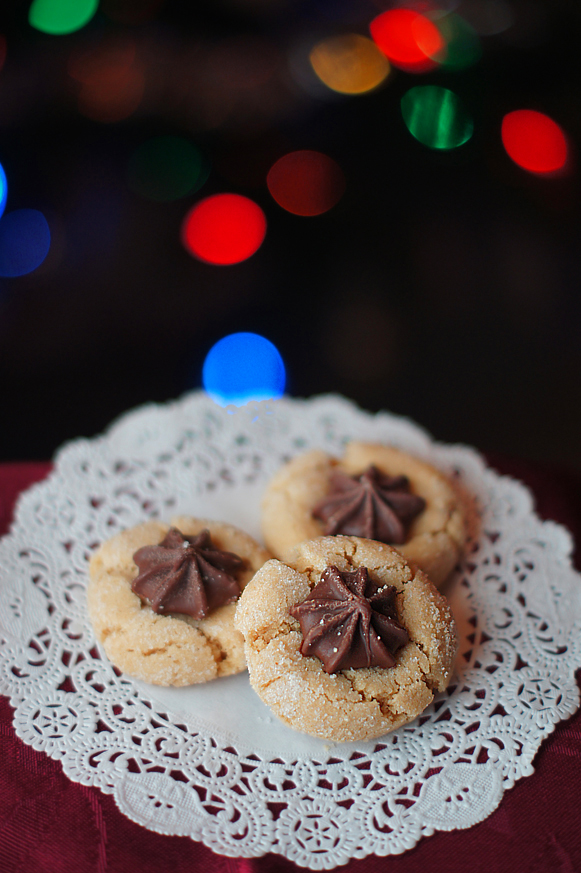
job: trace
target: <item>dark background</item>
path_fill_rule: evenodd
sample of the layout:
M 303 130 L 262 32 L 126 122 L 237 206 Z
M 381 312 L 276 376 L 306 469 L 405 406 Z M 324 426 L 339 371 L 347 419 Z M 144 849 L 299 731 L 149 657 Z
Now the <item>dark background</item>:
M 369 21 L 390 5 L 385 2 L 242 0 L 194 2 L 102 0 L 98 13 L 84 29 L 66 36 L 48 36 L 29 27 L 27 3 L 8 3 L 0 12 L 0 33 L 6 38 L 6 60 L 0 72 L 0 159 L 9 181 L 8 208 L 40 208 L 49 222 L 53 242 L 47 260 L 29 276 L 0 280 L 0 460 L 48 458 L 67 438 L 95 435 L 124 410 L 147 401 L 165 401 L 201 385 L 201 363 L 214 342 L 233 331 L 253 331 L 268 337 L 280 350 L 287 369 L 289 395 L 341 392 L 369 410 L 387 409 L 414 418 L 441 440 L 472 443 L 482 449 L 581 469 L 580 204 L 577 148 L 581 138 L 580 43 L 581 5 L 500 0 L 440 3 L 480 27 L 487 5 L 513 22 L 498 33 L 481 34 L 482 58 L 468 70 L 436 70 L 420 77 L 394 70 L 382 88 L 354 98 L 335 95 L 309 79 L 304 48 L 323 36 L 350 31 L 367 34 Z M 186 211 L 200 198 L 224 190 L 253 198 L 267 214 L 268 232 L 260 251 L 242 264 L 219 268 L 195 261 L 180 244 L 180 226 Z M 70 59 L 115 38 L 132 45 L 145 85 L 138 108 L 125 119 L 106 123 L 86 117 L 79 105 L 79 83 L 70 74 Z M 141 143 L 161 133 L 185 136 L 201 147 L 212 168 L 201 191 L 170 203 L 150 202 L 132 191 L 126 179 L 129 159 Z M 272 200 L 264 181 L 273 160 L 294 149 L 317 149 L 335 158 L 345 173 L 348 188 L 338 205 L 324 215 L 305 219 L 285 212 Z M 452 152 L 434 152 L 413 139 L 401 120 L 400 97 L 419 81 L 449 87 L 461 96 L 476 122 L 473 139 Z M 537 177 L 515 166 L 501 147 L 500 126 L 504 113 L 519 108 L 537 109 L 554 118 L 566 132 L 572 149 L 571 170 L 562 178 Z

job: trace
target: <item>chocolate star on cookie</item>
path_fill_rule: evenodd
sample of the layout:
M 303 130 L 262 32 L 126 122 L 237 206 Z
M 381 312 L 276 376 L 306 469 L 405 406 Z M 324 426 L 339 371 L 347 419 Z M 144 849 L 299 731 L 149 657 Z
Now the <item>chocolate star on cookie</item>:
M 355 572 L 340 572 L 336 566 L 328 566 L 321 575 L 320 581 L 305 600 L 290 609 L 290 614 L 299 621 L 304 638 L 300 651 L 304 655 L 314 655 L 322 661 L 324 672 L 331 673 L 344 669 L 376 666 L 386 668 L 393 667 L 395 662 L 394 653 L 409 640 L 408 632 L 398 621 L 395 606 L 396 587 L 388 585 L 379 586 L 371 580 L 366 567 L 361 567 Z
M 371 464 L 363 473 L 355 477 L 351 477 L 340 471 L 335 471 L 331 476 L 329 493 L 313 508 L 313 516 L 325 522 L 324 535 L 342 534 L 363 537 L 389 543 L 400 544 L 405 542 L 409 526 L 413 520 L 425 507 L 425 499 L 410 492 L 410 483 L 406 476 L 388 476 Z
M 218 607 L 236 601 L 240 593 L 240 588 L 233 574 L 245 568 L 245 562 L 233 553 L 218 549 L 213 544 L 208 529 L 193 537 L 186 537 L 176 528 L 170 528 L 160 545 L 144 546 L 134 553 L 133 559 L 140 571 L 132 584 L 132 590 L 157 613 L 165 614 L 169 612 L 186 614 L 201 620 Z

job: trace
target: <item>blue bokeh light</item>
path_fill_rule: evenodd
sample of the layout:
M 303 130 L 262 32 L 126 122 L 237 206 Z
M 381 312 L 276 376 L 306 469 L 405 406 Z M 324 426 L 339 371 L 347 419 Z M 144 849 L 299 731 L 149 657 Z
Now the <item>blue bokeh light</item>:
M 202 376 L 204 388 L 214 401 L 223 406 L 231 404 L 239 406 L 251 400 L 257 401 L 278 398 L 283 394 L 286 380 L 284 363 L 276 347 L 268 339 L 253 333 L 241 332 L 228 335 L 220 340 L 211 348 L 204 362 Z
M 4 169 L 0 163 L 0 218 L 4 212 L 7 200 L 7 195 L 8 191 L 7 180 Z
M 19 209 L 4 215 L 0 221 L 0 276 L 12 278 L 28 274 L 40 266 L 47 256 L 50 246 L 50 230 L 45 217 L 40 211 L 32 209 Z

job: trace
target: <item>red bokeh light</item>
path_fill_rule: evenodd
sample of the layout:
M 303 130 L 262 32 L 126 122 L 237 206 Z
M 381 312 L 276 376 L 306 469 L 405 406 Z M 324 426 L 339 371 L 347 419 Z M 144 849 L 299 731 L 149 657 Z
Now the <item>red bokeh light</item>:
M 532 110 L 521 109 L 511 112 L 504 116 L 501 128 L 502 142 L 509 157 L 522 168 L 531 172 L 542 174 L 554 172 L 563 169 L 567 161 L 568 149 L 565 134 L 556 122 L 542 113 Z
M 518 109 L 503 116 L 501 130 L 502 142 L 509 157 L 524 170 L 528 170 L 532 173 L 553 173 L 563 168 L 567 162 L 567 141 L 563 132 L 557 123 L 541 112 L 536 112 L 532 109 Z
M 139 107 L 143 96 L 145 84 L 145 72 L 143 64 L 138 60 L 135 41 L 129 36 L 110 35 L 92 47 L 74 51 L 68 61 L 68 74 L 80 84 L 78 97 L 79 111 L 88 118 L 105 123 L 111 123 L 126 119 Z
M 267 176 L 267 185 L 272 196 L 278 204 L 291 213 L 303 216 L 314 216 L 326 212 L 336 204 L 345 191 L 345 177 L 339 165 L 331 158 L 320 152 L 308 150 L 301 150 L 284 155 L 272 166 Z
M 235 264 L 245 260 L 255 253 L 262 243 L 266 233 L 266 218 L 261 208 L 253 201 L 243 196 L 235 194 L 217 194 L 198 202 L 185 216 L 182 226 L 182 241 L 186 249 L 195 257 L 207 263 L 219 265 Z
M 445 45 L 441 35 L 435 24 L 425 16 L 410 9 L 393 9 L 382 13 L 370 22 L 370 33 L 377 46 L 388 58 L 393 65 L 408 72 L 421 73 L 434 69 L 438 64 L 436 59 L 444 53 Z

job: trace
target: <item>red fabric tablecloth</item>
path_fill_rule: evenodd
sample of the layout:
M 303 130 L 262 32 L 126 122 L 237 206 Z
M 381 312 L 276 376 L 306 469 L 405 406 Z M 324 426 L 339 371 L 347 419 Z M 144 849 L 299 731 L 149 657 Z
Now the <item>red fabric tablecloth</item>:
M 0 873 L 166 873 L 190 873 L 201 868 L 207 873 L 267 873 L 300 869 L 272 854 L 256 860 L 219 857 L 200 844 L 183 837 L 169 837 L 152 833 L 124 818 L 110 796 L 72 782 L 64 776 L 60 764 L 26 746 L 13 734 L 12 710 L 6 698 L 0 698 Z M 403 855 L 353 861 L 339 869 L 352 873 L 429 873 L 441 870 L 450 873 L 579 873 L 581 869 L 581 712 L 559 725 L 541 748 L 535 760 L 535 773 L 506 793 L 498 809 L 487 820 L 468 830 L 434 834 Z M 539 515 L 568 525 L 577 543 L 581 542 L 581 477 L 505 458 L 488 458 L 497 469 L 524 481 L 535 493 Z M 48 473 L 50 464 L 0 464 L 0 534 L 7 530 L 17 493 Z

